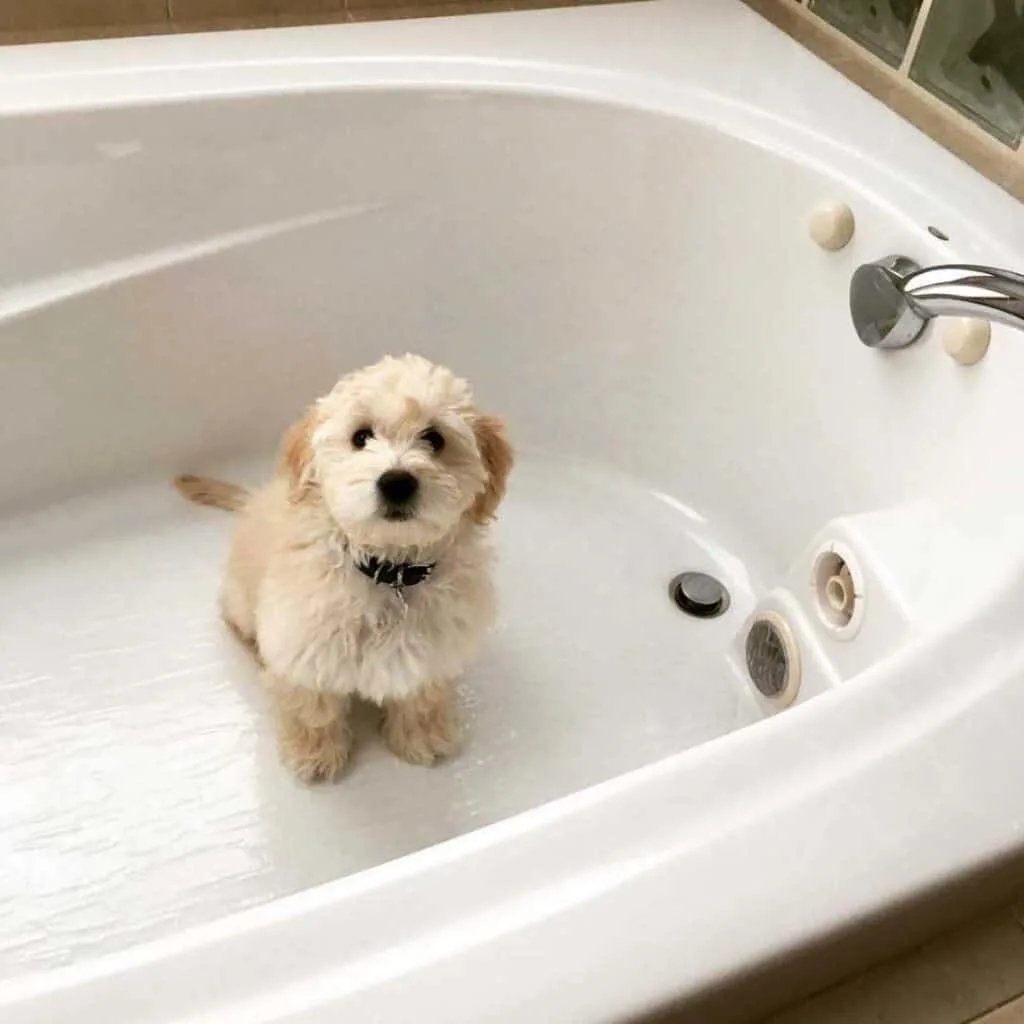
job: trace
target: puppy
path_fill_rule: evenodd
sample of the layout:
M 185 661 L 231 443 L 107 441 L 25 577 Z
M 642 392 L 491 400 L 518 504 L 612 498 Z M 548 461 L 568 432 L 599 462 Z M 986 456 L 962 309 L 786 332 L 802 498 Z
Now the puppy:
M 468 383 L 420 357 L 409 355 L 384 360 L 344 377 L 286 433 L 276 477 L 252 494 L 232 484 L 187 475 L 174 481 L 180 492 L 194 502 L 240 513 L 220 596 L 222 618 L 258 656 L 275 706 L 281 759 L 302 781 L 332 780 L 346 764 L 353 740 L 347 719 L 352 698 L 360 697 L 383 707 L 383 740 L 398 757 L 423 766 L 455 750 L 459 730 L 451 685 L 474 656 L 495 612 L 487 527 L 503 497 L 514 457 L 501 421 L 477 412 Z

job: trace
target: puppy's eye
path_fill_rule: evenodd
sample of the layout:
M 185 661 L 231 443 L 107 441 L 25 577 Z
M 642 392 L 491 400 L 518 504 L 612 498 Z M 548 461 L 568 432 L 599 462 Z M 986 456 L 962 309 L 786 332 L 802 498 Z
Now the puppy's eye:
M 445 446 L 445 440 L 442 434 L 435 429 L 430 429 L 421 435 L 423 441 L 436 453 L 442 451 Z
M 363 449 L 369 440 L 373 438 L 373 431 L 368 428 L 361 428 L 354 433 L 351 439 L 352 446 L 357 449 Z

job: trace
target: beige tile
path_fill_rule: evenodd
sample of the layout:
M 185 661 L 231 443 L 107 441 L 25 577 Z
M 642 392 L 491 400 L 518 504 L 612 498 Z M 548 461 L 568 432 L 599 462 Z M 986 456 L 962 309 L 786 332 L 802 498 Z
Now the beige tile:
M 278 27 L 278 15 L 270 14 L 246 17 L 239 16 L 219 18 L 188 20 L 176 20 L 171 22 L 172 31 L 178 34 L 200 33 L 205 32 L 261 29 Z
M 167 0 L 0 0 L 0 30 L 13 32 L 40 31 L 68 31 L 79 28 L 121 25 L 135 26 L 166 21 Z
M 310 25 L 323 25 L 345 23 L 352 21 L 350 13 L 344 9 L 309 14 L 282 14 L 275 16 L 275 27 L 294 27 Z
M 393 6 L 394 0 L 349 0 L 349 9 L 353 19 L 358 21 L 394 18 L 468 14 L 498 11 L 526 10 L 625 2 L 625 0 L 467 0 L 463 2 L 452 2 L 448 0 L 423 0 L 418 6 Z
M 1024 151 L 1022 151 L 1016 160 L 1007 167 L 1005 177 L 1000 183 L 1009 192 L 1017 198 L 1024 202 Z
M 277 15 L 275 19 L 277 27 L 292 27 L 306 25 L 333 24 L 348 22 L 352 20 L 348 11 L 344 9 L 340 9 L 318 13 L 298 15 L 286 14 Z
M 976 1020 L 975 1024 L 1024 1024 L 1024 998 L 1015 1000 Z
M 387 6 L 387 0 L 379 0 L 371 6 L 350 7 L 348 13 L 352 20 L 359 22 L 409 18 L 455 16 L 509 10 L 506 0 L 476 0 L 476 2 L 448 2 L 448 0 L 438 0 L 415 6 Z M 358 0 L 360 4 L 365 4 L 365 0 Z M 353 5 L 357 0 L 352 0 Z
M 460 3 L 453 0 L 419 0 L 411 3 L 406 0 L 348 0 L 347 6 L 357 20 L 364 20 L 360 12 L 373 9 L 392 9 L 406 11 L 413 11 L 419 8 L 431 8 L 437 6 L 455 9 L 459 7 L 466 9 L 461 13 L 468 13 L 481 9 L 492 9 L 498 4 L 498 0 L 466 0 Z M 407 17 L 412 15 L 404 14 L 399 14 L 395 17 Z
M 308 13 L 262 15 L 253 17 L 239 17 L 181 21 L 174 22 L 172 26 L 174 33 L 183 34 L 221 31 L 248 30 L 315 25 L 328 25 L 348 22 L 352 20 L 345 10 L 338 10 Z
M 101 38 L 113 38 L 165 34 L 172 31 L 172 25 L 167 21 L 142 25 L 121 25 L 85 27 L 17 32 L 0 31 L 0 46 L 33 44 L 83 40 Z
M 76 4 L 68 0 L 69 8 L 74 7 L 76 20 L 65 17 L 66 9 L 54 7 L 45 19 L 30 25 L 22 22 L 8 24 L 3 21 L 4 13 L 17 7 L 15 0 L 0 0 L 0 46 L 81 39 L 154 34 L 168 32 L 181 33 L 240 30 L 364 21 L 468 14 L 618 2 L 624 0 L 420 0 L 415 6 L 400 0 L 348 0 L 348 8 L 345 0 L 89 0 Z M 139 23 L 111 21 L 110 10 L 115 8 L 125 16 L 143 9 L 150 14 L 165 10 L 170 3 L 174 19 L 169 22 L 163 17 Z
M 344 0 L 170 0 L 171 19 L 179 22 L 192 21 L 202 21 L 211 22 L 230 18 L 247 19 L 281 15 L 294 16 L 344 10 Z
M 596 5 L 608 3 L 630 2 L 630 0 L 510 0 L 509 5 L 512 10 L 525 10 L 555 8 L 589 5 Z M 640 2 L 640 0 L 633 0 L 633 2 Z
M 964 1024 L 1024 993 L 1024 931 L 1006 908 L 938 938 L 915 951 L 880 966 L 769 1018 L 764 1024 Z

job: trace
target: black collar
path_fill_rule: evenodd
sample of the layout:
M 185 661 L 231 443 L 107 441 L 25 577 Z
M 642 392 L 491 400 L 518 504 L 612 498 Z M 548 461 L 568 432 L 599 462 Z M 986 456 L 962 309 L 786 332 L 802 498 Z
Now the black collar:
M 364 561 L 354 561 L 358 570 L 376 583 L 386 585 L 398 590 L 416 585 L 428 579 L 436 567 L 436 563 L 427 564 L 395 563 L 380 559 L 375 556 L 370 556 Z

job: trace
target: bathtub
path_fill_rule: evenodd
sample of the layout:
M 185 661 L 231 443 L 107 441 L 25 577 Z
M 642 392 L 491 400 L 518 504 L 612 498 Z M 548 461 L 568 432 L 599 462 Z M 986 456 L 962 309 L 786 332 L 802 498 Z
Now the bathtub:
M 1024 428 L 1024 343 L 999 327 L 984 361 L 967 369 L 946 357 L 935 325 L 923 344 L 888 354 L 861 347 L 848 318 L 847 285 L 856 265 L 897 251 L 925 264 L 955 259 L 1024 268 L 1024 209 L 749 12 L 730 0 L 661 2 L 432 21 L 14 48 L 0 51 L 0 457 L 5 485 L 0 496 L 0 1015 L 6 1024 L 337 1021 L 618 1021 L 674 1006 L 685 1020 L 739 1019 L 888 949 L 979 878 L 1004 891 L 1024 845 L 1024 515 L 1016 438 Z M 460 688 L 469 733 L 461 755 L 431 771 L 400 765 L 383 753 L 368 716 L 355 765 L 338 785 L 307 790 L 278 765 L 255 668 L 216 620 L 215 594 L 231 519 L 183 504 L 167 483 L 180 470 L 260 478 L 288 421 L 345 370 L 406 349 L 422 352 L 472 378 L 481 405 L 507 419 L 521 455 L 496 534 L 503 613 L 485 654 Z M 746 658 L 751 625 L 769 616 L 790 645 L 786 693 L 767 698 L 752 684 Z M 687 617 L 669 598 L 669 580 L 687 569 L 712 574 L 728 588 L 730 606 L 716 618 Z M 810 241 L 807 220 L 820 202 L 848 203 L 858 228 L 847 248 L 827 252 Z M 845 558 L 858 602 L 855 620 L 831 621 L 821 588 L 822 556 Z

